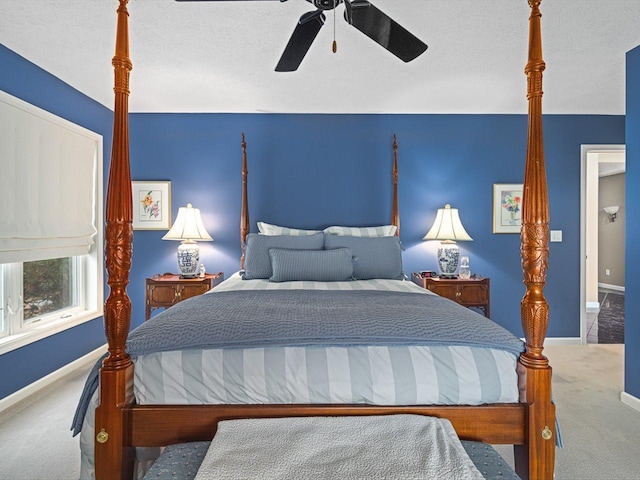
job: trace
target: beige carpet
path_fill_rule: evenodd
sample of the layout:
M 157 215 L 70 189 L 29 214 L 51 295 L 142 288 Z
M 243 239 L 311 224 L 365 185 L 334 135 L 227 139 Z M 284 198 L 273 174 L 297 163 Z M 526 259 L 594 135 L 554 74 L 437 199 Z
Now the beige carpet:
M 549 347 L 545 350 L 554 368 L 554 394 L 566 448 L 557 451 L 556 478 L 560 480 L 640 480 L 640 413 L 619 402 L 623 384 L 623 345 L 587 345 L 576 346 Z M 69 429 L 75 406 L 80 393 L 86 372 L 77 372 L 0 414 L 0 480 L 73 480 L 79 475 L 79 450 L 77 437 L 72 439 Z M 507 460 L 512 460 L 511 449 L 502 445 L 499 449 Z
M 620 403 L 620 393 L 623 388 L 624 345 L 606 345 L 590 344 L 582 346 L 549 346 L 544 350 L 553 368 L 553 394 L 565 448 L 556 450 L 556 480 L 639 480 L 640 474 L 640 413 Z M 495 446 L 502 456 L 513 466 L 512 449 L 507 446 Z
M 620 396 L 624 384 L 623 375 L 624 345 L 597 345 L 550 347 L 545 351 L 553 367 L 553 391 L 557 406 L 557 414 L 561 426 L 565 448 L 557 450 L 556 479 L 579 480 L 597 479 L 610 480 L 640 479 L 640 413 L 621 403 Z
M 89 368 L 74 372 L 10 408 L 0 413 L 0 480 L 72 480 L 79 478 L 80 466 L 79 436 L 72 438 L 70 430 L 71 421 Z

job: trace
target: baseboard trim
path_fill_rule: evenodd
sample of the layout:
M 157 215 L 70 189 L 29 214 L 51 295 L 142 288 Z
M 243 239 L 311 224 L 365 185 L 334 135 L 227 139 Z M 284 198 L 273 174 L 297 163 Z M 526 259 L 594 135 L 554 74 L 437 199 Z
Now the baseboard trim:
M 6 397 L 0 400 L 0 412 L 9 408 L 33 394 L 78 369 L 94 363 L 108 350 L 106 344 L 68 364 Z
M 626 392 L 621 392 L 621 402 L 626 405 L 635 410 L 640 412 L 640 399 Z
M 598 282 L 598 286 L 599 288 L 603 288 L 611 290 L 625 292 L 625 286 L 621 286 L 608 284 Z
M 580 337 L 554 337 L 550 338 L 546 338 L 544 344 L 546 346 L 562 346 L 583 345 L 582 341 Z
M 544 346 L 563 346 L 582 345 L 583 343 L 580 337 L 552 337 L 550 338 L 546 338 L 544 342 Z M 525 338 L 521 337 L 521 339 L 524 343 Z

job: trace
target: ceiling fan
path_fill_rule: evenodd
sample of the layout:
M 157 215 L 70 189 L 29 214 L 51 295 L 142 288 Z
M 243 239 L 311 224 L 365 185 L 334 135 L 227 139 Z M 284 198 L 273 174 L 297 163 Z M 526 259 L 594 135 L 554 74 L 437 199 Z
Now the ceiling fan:
M 324 11 L 332 10 L 341 4 L 345 5 L 344 17 L 347 22 L 403 61 L 408 62 L 416 58 L 429 47 L 423 42 L 380 10 L 367 0 L 305 0 L 314 5 L 317 9 L 302 15 L 299 20 L 275 69 L 279 72 L 289 72 L 294 71 L 298 68 L 326 20 Z M 180 2 L 191 1 L 228 1 L 226 0 L 175 0 Z M 278 0 L 283 2 L 288 0 Z

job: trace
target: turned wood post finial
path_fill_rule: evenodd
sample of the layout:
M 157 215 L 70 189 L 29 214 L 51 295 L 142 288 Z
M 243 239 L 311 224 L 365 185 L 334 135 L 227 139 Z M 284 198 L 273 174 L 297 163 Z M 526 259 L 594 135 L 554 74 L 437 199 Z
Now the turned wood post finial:
M 397 153 L 398 149 L 397 136 L 395 133 L 393 136 L 393 156 L 392 179 L 393 184 L 392 201 L 392 205 L 391 224 L 396 226 L 396 236 L 400 237 L 400 218 L 399 214 L 398 191 L 398 162 Z
M 245 135 L 243 132 L 241 136 L 242 160 L 242 192 L 241 196 L 242 200 L 241 208 L 240 225 L 241 255 L 241 269 L 244 269 L 245 249 L 246 239 L 250 231 L 250 224 L 248 202 L 248 176 L 247 157 Z
M 131 317 L 131 303 L 126 291 L 131 265 L 133 235 L 132 230 L 132 209 L 131 182 L 129 159 L 129 137 L 128 114 L 129 77 L 132 66 L 129 55 L 128 21 L 127 0 L 119 0 L 119 6 L 117 10 L 117 25 L 115 55 L 112 61 L 114 69 L 114 124 L 106 209 L 105 242 L 105 259 L 107 274 L 107 282 L 110 287 L 110 293 L 105 303 L 104 316 L 105 331 L 108 343 L 109 356 L 104 363 L 106 369 L 121 369 L 132 363 L 125 349 L 126 338 L 129 332 Z
M 521 317 L 526 340 L 526 351 L 520 358 L 524 364 L 533 368 L 546 368 L 549 362 L 542 352 L 548 324 L 548 304 L 544 296 L 543 290 L 545 285 L 549 251 L 549 227 L 548 198 L 543 141 L 542 110 L 542 80 L 545 64 L 542 57 L 540 0 L 529 0 L 531 15 L 529 19 L 529 56 L 525 71 L 527 76 L 528 124 L 527 154 L 525 168 L 522 217 L 521 244 L 522 267 L 526 291 L 521 304 Z

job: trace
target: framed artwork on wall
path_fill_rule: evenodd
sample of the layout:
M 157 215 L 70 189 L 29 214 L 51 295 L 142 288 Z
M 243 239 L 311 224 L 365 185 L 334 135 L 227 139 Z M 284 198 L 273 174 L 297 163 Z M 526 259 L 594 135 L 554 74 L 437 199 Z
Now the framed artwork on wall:
M 171 181 L 132 181 L 133 219 L 133 230 L 168 230 L 171 226 Z
M 520 233 L 522 222 L 522 208 L 523 184 L 493 184 L 493 233 Z

